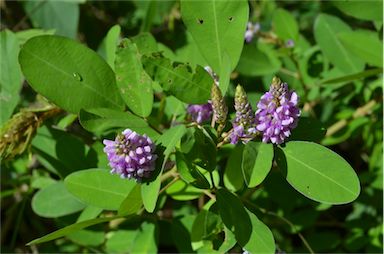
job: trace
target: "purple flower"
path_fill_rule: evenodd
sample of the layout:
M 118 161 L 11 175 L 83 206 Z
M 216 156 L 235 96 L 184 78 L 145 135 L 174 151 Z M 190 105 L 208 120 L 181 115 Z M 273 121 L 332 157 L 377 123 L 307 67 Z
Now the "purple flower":
M 249 43 L 253 40 L 254 36 L 257 34 L 260 29 L 260 25 L 261 24 L 257 23 L 248 22 L 247 25 L 247 29 L 244 36 L 246 42 Z
M 273 80 L 269 91 L 264 94 L 257 105 L 256 118 L 256 130 L 263 133 L 262 141 L 266 143 L 269 142 L 276 144 L 282 144 L 286 138 L 290 136 L 291 132 L 297 125 L 298 119 L 300 115 L 300 111 L 297 106 L 299 98 L 296 92 L 288 90 L 288 86 L 286 83 L 282 83 L 276 76 Z
M 145 178 L 149 178 L 152 172 L 155 168 L 155 161 L 157 156 L 154 152 L 156 148 L 151 139 L 145 135 L 140 135 L 129 129 L 125 129 L 122 133 L 117 135 L 114 141 L 105 139 L 103 142 L 105 146 L 104 151 L 108 157 L 110 167 L 112 168 L 111 173 L 119 174 L 121 178 L 136 179 L 136 181 L 140 182 Z
M 212 111 L 212 106 L 210 102 L 206 103 L 208 104 L 204 104 L 200 105 L 200 104 L 189 105 L 187 109 L 188 114 L 191 116 L 192 120 L 193 121 L 198 123 L 199 124 L 200 124 L 211 119 Z

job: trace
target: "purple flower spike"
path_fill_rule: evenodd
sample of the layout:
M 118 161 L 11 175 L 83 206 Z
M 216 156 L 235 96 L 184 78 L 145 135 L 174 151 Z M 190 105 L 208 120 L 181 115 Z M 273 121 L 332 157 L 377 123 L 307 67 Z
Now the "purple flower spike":
M 155 161 L 158 155 L 154 154 L 156 146 L 155 145 L 150 138 L 145 135 L 141 135 L 129 129 L 125 129 L 122 134 L 118 134 L 115 140 L 104 140 L 103 142 L 105 146 L 104 151 L 107 155 L 111 169 L 112 167 L 111 173 L 119 174 L 123 178 L 134 179 L 138 182 L 140 182 L 145 178 L 149 178 L 155 167 Z
M 289 91 L 286 83 L 282 83 L 276 76 L 273 80 L 269 91 L 262 96 L 257 106 L 258 110 L 256 112 L 256 130 L 263 133 L 262 141 L 266 143 L 269 142 L 276 144 L 282 144 L 286 138 L 290 136 L 291 132 L 297 125 L 298 119 L 300 115 L 300 111 L 297 105 L 299 100 L 297 93 L 293 91 Z
M 212 111 L 212 106 L 210 102 L 209 102 L 206 104 L 198 105 L 200 104 L 189 105 L 187 109 L 188 114 L 191 116 L 192 120 L 193 121 L 199 124 L 210 120 L 211 119 Z

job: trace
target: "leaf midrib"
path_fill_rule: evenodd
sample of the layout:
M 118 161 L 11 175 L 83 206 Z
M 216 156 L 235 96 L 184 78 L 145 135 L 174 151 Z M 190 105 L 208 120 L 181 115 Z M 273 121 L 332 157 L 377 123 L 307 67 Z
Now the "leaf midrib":
M 317 170 L 304 162 L 300 160 L 299 160 L 292 156 L 287 152 L 286 151 L 285 155 L 302 165 L 306 167 L 312 171 L 318 174 L 326 179 L 327 179 L 348 192 L 354 196 L 355 194 L 355 193 L 351 191 L 351 190 L 337 182 L 331 178 Z

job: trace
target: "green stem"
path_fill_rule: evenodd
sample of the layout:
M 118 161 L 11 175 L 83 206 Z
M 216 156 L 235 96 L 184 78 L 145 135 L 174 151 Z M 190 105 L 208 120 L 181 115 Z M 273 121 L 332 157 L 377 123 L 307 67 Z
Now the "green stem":
M 216 189 L 216 188 L 213 176 L 212 172 L 209 172 L 212 184 L 212 189 Z

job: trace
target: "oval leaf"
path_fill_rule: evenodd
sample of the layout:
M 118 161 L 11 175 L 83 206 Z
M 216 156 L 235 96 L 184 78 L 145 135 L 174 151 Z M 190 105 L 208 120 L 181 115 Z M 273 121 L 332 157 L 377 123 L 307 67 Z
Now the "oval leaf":
M 357 198 L 360 192 L 360 186 L 358 177 L 352 167 L 340 156 L 327 148 L 315 143 L 302 141 L 287 142 L 285 148 L 278 148 L 278 161 L 279 167 L 286 171 L 286 179 L 294 188 L 305 196 L 309 198 L 322 203 L 337 204 L 342 204 L 351 202 Z
M 50 185 L 42 189 L 35 194 L 32 200 L 32 208 L 36 214 L 43 217 L 50 218 L 54 218 L 58 217 L 63 216 L 77 212 L 85 208 L 85 205 L 76 199 L 72 194 L 67 191 L 63 182 L 58 182 Z
M 130 192 L 136 185 L 135 181 L 120 178 L 118 175 L 114 175 L 103 169 L 89 169 L 87 170 L 82 170 L 68 175 L 65 179 L 65 184 L 68 191 L 87 204 L 109 210 L 118 210 L 121 204 Z
M 19 61 L 23 73 L 30 85 L 38 92 L 59 106 L 68 111 L 74 113 L 78 113 L 82 107 L 83 109 L 99 107 L 116 108 L 120 109 L 123 108 L 123 102 L 116 86 L 115 76 L 112 70 L 109 66 L 100 56 L 90 49 L 70 39 L 58 36 L 48 35 L 33 37 L 25 43 L 19 54 Z

